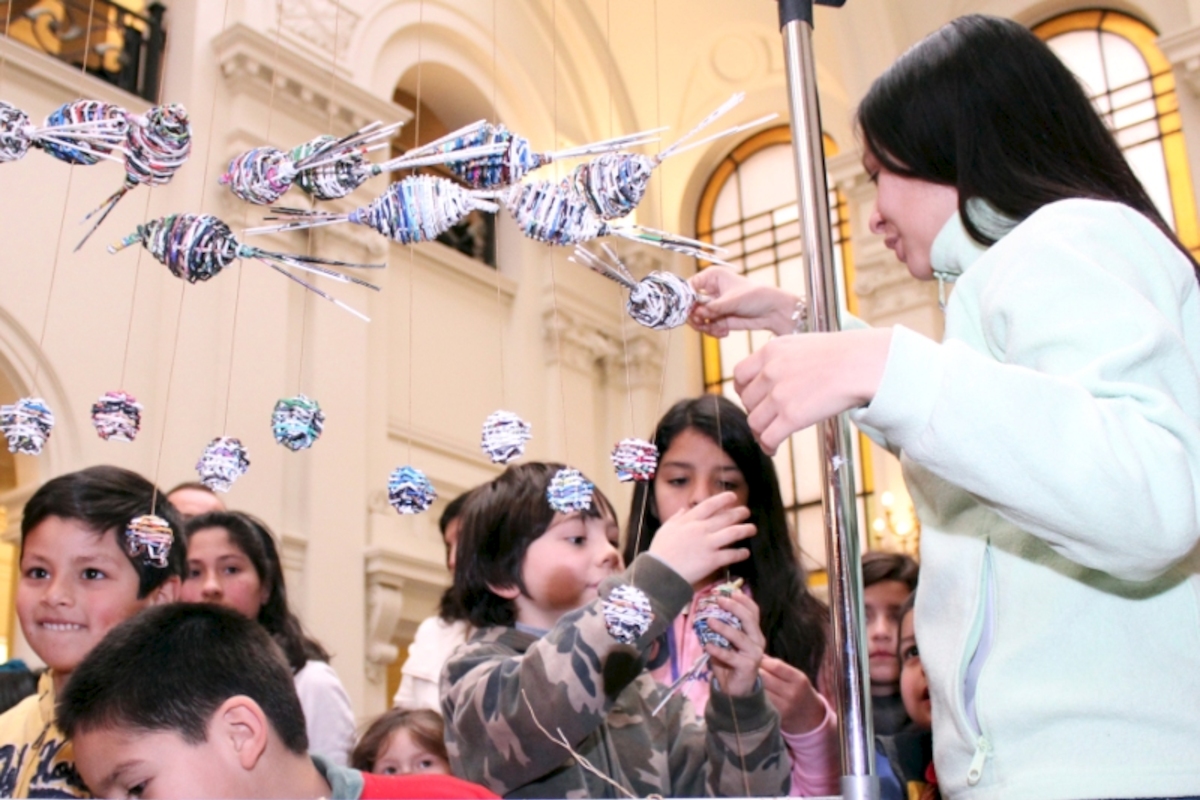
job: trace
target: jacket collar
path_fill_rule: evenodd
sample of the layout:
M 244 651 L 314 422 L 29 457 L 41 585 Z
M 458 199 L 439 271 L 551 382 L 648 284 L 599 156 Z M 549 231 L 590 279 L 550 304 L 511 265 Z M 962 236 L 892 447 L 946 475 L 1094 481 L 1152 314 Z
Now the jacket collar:
M 960 212 L 956 211 L 944 225 L 931 246 L 930 260 L 935 278 L 939 281 L 939 292 L 944 306 L 944 283 L 954 281 L 981 256 L 990 248 L 978 242 L 970 236 L 963 224 Z M 998 240 L 1007 234 L 1017 225 L 1017 221 L 1007 217 L 981 198 L 971 198 L 966 204 L 969 217 L 983 233 Z

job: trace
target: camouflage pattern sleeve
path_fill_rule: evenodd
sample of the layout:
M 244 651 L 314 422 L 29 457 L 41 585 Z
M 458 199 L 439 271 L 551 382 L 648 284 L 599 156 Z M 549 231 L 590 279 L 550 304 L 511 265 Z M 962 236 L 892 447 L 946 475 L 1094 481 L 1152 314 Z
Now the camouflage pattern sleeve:
M 752 694 L 742 697 L 732 697 L 721 692 L 714 682 L 706 712 L 708 761 L 710 766 L 708 792 L 711 796 L 787 796 L 791 781 L 791 764 L 781 732 L 779 717 L 759 685 Z
M 562 617 L 553 629 L 539 640 L 512 628 L 491 628 L 478 632 L 448 663 L 442 675 L 442 704 L 447 726 L 446 740 L 455 774 L 504 795 L 562 768 L 571 758 L 540 731 L 534 719 L 552 733 L 561 732 L 574 747 L 602 727 L 616 697 L 641 674 L 645 651 L 661 635 L 693 595 L 690 584 L 654 556 L 643 554 L 622 574 L 601 585 L 601 598 L 621 583 L 631 583 L 644 591 L 650 601 L 654 620 L 634 646 L 619 644 L 608 632 L 601 610 L 601 599 Z

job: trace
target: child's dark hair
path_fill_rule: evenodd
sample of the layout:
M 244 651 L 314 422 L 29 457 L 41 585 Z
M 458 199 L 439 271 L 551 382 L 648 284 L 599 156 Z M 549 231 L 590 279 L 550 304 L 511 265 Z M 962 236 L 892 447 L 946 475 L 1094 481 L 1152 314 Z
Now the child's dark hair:
M 808 592 L 805 575 L 790 533 L 774 464 L 756 443 L 745 412 L 726 398 L 711 394 L 679 401 L 661 418 L 653 437 L 661 459 L 676 436 L 689 428 L 705 435 L 729 455 L 746 481 L 749 492 L 747 505 L 758 534 L 743 543 L 750 548 L 750 558 L 728 568 L 731 575 L 744 579 L 761 611 L 761 629 L 767 637 L 767 653 L 801 669 L 815 685 L 827 642 L 828 611 L 824 604 Z M 626 563 L 648 548 L 661 525 L 651 481 L 637 484 L 633 496 L 624 553 Z
M 174 576 L 182 578 L 185 574 L 186 552 L 179 516 L 174 508 L 152 482 L 130 470 L 108 465 L 92 467 L 53 478 L 41 486 L 25 505 L 21 522 L 21 540 L 23 545 L 30 532 L 50 516 L 78 521 L 102 536 L 113 530 L 119 547 L 129 560 L 139 576 L 138 600 L 144 598 Z M 174 536 L 165 567 L 153 566 L 145 558 L 129 556 L 125 544 L 125 530 L 134 518 L 152 513 L 167 521 Z
M 350 767 L 366 772 L 373 772 L 377 759 L 395 732 L 403 729 L 408 731 L 418 746 L 450 763 L 444 740 L 444 721 L 438 713 L 428 709 L 406 709 L 394 708 L 387 711 L 375 720 L 362 735 L 351 754 Z
M 203 514 L 189 519 L 185 526 L 185 536 L 188 540 L 199 531 L 207 529 L 225 529 L 231 543 L 245 555 L 253 566 L 261 584 L 267 591 L 267 596 L 258 613 L 257 620 L 275 639 L 284 652 L 293 671 L 300 671 L 309 660 L 328 662 L 331 656 L 319 642 L 306 635 L 299 620 L 289 607 L 283 570 L 273 536 L 264 523 L 249 514 L 229 511 L 217 511 Z
M 879 551 L 872 551 L 862 555 L 861 560 L 864 589 L 874 584 L 885 581 L 897 581 L 906 585 L 910 592 L 914 592 L 918 584 L 919 566 L 913 558 L 905 554 Z
M 305 754 L 308 748 L 304 714 L 296 693 L 292 675 L 282 653 L 262 626 L 235 611 L 211 604 L 174 603 L 152 607 L 115 627 L 77 666 L 57 702 L 56 723 L 67 738 L 98 728 L 119 728 L 147 732 L 174 731 L 190 744 L 203 744 L 212 716 L 225 701 L 239 695 L 255 700 L 289 752 Z
M 0 665 L 0 714 L 15 706 L 27 697 L 36 693 L 41 671 L 32 671 L 21 661 L 13 661 Z
M 874 82 L 857 109 L 856 120 L 866 148 L 889 172 L 957 188 L 962 225 L 975 240 L 989 246 L 996 236 L 980 228 L 967 212 L 970 199 L 981 198 L 1008 217 L 1021 221 L 1049 203 L 1073 197 L 1121 202 L 1148 217 L 1181 251 L 1200 275 L 1200 267 L 1161 215 L 1077 79 L 1049 47 L 1027 28 L 1012 20 L 975 14 L 956 18 L 911 48 Z
M 524 591 L 521 569 L 529 545 L 546 531 L 556 514 L 547 501 L 547 489 L 552 478 L 564 466 L 556 463 L 531 462 L 510 467 L 496 479 L 474 490 L 464 512 L 459 541 L 459 552 L 466 556 L 457 560 L 452 591 L 453 603 L 475 627 L 514 625 L 517 611 L 514 602 L 493 593 L 489 587 L 517 587 Z M 616 520 L 616 514 L 606 497 L 596 489 L 589 509 L 580 513 L 586 518 L 606 518 Z
M 461 518 L 465 514 L 467 503 L 480 486 L 460 494 L 447 505 L 440 516 L 438 524 L 444 543 L 447 530 L 452 522 Z M 450 622 L 468 619 L 469 615 L 467 611 L 458 606 L 458 600 L 452 584 L 444 590 L 439 602 L 438 615 L 443 621 Z M 462 534 L 460 525 L 459 542 L 461 543 Z M 449 564 L 449 552 L 447 554 Z

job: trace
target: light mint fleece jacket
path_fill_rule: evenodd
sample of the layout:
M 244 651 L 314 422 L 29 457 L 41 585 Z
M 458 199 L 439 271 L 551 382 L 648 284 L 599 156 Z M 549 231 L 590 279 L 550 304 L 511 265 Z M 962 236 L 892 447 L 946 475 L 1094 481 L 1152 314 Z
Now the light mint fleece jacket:
M 1200 795 L 1200 289 L 1190 264 L 1145 217 L 1120 204 L 1078 199 L 1046 205 L 987 249 L 970 240 L 956 214 L 939 234 L 931 251 L 935 270 L 959 277 L 947 308 L 942 344 L 896 327 L 881 385 L 870 405 L 851 414 L 868 434 L 898 454 L 922 525 L 920 589 L 916 608 L 916 633 L 933 700 L 935 761 L 942 790 L 949 798 L 1113 798 Z

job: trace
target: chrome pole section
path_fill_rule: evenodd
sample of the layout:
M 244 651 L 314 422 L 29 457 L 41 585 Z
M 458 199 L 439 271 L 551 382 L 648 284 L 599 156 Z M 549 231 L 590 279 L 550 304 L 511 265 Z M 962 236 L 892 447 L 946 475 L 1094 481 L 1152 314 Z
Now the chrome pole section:
M 879 800 L 880 788 L 874 767 L 874 740 L 869 693 L 867 652 L 864 644 L 862 582 L 850 425 L 843 414 L 818 424 L 823 484 L 823 505 L 827 552 L 833 641 L 838 667 L 835 681 L 841 743 L 842 769 L 841 789 L 844 800 Z M 813 26 L 813 0 L 778 0 L 788 85 L 793 144 L 802 227 L 810 331 L 829 332 L 841 329 L 820 114 L 812 40 Z M 844 0 L 826 0 L 823 4 L 841 6 Z

